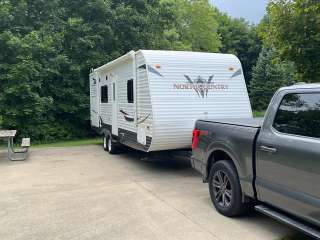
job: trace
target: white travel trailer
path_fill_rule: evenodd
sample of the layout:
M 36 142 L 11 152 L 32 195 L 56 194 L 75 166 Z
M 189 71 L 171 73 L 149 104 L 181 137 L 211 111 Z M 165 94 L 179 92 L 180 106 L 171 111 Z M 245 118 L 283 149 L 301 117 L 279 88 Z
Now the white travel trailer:
M 91 126 L 104 136 L 104 148 L 113 154 L 118 143 L 147 152 L 165 150 L 190 148 L 192 140 L 192 130 L 197 119 L 216 118 L 252 118 L 252 112 L 241 64 L 236 56 L 227 54 L 175 51 L 141 50 L 132 51 L 117 59 L 91 71 L 90 76 L 90 96 Z

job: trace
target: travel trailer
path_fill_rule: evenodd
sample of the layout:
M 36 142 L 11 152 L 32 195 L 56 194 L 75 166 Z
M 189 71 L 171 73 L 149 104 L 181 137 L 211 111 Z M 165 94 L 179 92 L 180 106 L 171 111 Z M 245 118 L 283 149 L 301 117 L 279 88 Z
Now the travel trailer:
M 130 52 L 98 68 L 92 70 L 90 74 L 90 96 L 91 124 L 103 137 L 103 146 L 109 153 L 114 153 L 119 145 L 124 145 L 147 152 L 191 148 L 192 136 L 192 130 L 197 119 L 222 118 L 252 118 L 252 112 L 245 81 L 240 61 L 235 55 L 227 54 L 175 51 L 140 50 Z

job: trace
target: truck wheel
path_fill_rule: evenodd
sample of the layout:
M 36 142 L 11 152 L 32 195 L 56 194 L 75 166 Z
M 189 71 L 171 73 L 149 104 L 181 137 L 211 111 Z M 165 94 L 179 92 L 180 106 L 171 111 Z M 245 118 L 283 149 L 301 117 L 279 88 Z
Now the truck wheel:
M 217 162 L 212 166 L 209 177 L 209 190 L 212 202 L 219 213 L 226 216 L 231 217 L 235 216 L 240 215 L 246 210 L 246 205 L 242 201 L 242 192 L 241 187 L 237 173 L 236 169 L 230 161 L 223 160 Z

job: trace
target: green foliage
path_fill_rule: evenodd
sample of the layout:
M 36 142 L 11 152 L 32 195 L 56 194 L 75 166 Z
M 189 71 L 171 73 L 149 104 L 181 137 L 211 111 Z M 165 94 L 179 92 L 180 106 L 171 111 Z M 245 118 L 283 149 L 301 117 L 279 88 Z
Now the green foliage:
M 264 117 L 265 115 L 265 110 L 261 111 L 253 111 L 253 117 Z
M 163 49 L 182 50 L 204 51 L 211 52 L 217 52 L 221 46 L 221 43 L 217 31 L 218 27 L 217 16 L 217 12 L 215 8 L 209 4 L 207 0 L 162 0 L 160 2 L 162 10 L 164 10 L 172 15 L 173 17 L 172 21 L 166 25 L 158 45 L 155 46 Z
M 218 21 L 219 22 L 218 33 L 221 38 L 222 46 L 219 50 L 223 53 L 231 53 L 236 55 L 241 61 L 245 77 L 247 84 L 249 84 L 252 77 L 252 67 L 255 65 L 262 47 L 262 43 L 257 33 L 255 26 L 251 25 L 243 19 L 233 19 L 225 14 L 219 14 Z
M 63 139 L 69 139 L 87 136 L 89 131 L 89 103 L 88 76 L 90 68 L 99 66 L 133 49 L 144 49 L 153 48 L 183 50 L 206 51 L 217 52 L 222 45 L 218 34 L 217 10 L 209 4 L 207 0 L 116 0 L 72 0 L 68 1 L 58 0 L 45 1 L 39 0 L 0 0 L 0 51 L 0 123 L 2 128 L 18 129 L 20 136 L 31 136 L 34 141 L 47 142 Z
M 309 82 L 318 82 L 320 79 L 320 5 L 319 0 L 274 0 L 269 3 L 268 9 L 268 14 L 261 28 L 260 34 L 264 39 L 265 46 L 270 46 L 275 48 L 280 59 L 294 62 L 298 72 L 300 81 Z
M 2 20 L 0 24 L 0 84 L 1 88 L 0 99 L 0 116 L 2 128 L 18 129 L 21 136 L 30 136 L 37 141 L 53 141 L 59 139 L 69 139 L 88 136 L 89 124 L 89 112 L 88 75 L 91 67 L 100 65 L 132 49 L 143 48 L 152 48 L 154 41 L 162 28 L 158 2 L 141 0 L 137 1 L 79 0 L 64 1 L 60 0 L 47 1 L 37 0 L 0 0 L 0 15 Z
M 257 27 L 256 31 L 263 42 L 264 49 L 260 55 L 259 59 L 253 73 L 253 80 L 250 86 L 250 92 L 253 109 L 262 110 L 266 108 L 269 100 L 276 89 L 295 81 L 304 82 L 315 82 L 320 81 L 320 5 L 318 0 L 274 0 L 269 3 L 267 10 L 267 14 Z
M 283 84 L 286 68 L 292 68 L 292 64 L 282 60 L 287 58 L 296 63 L 298 72 L 306 76 L 311 74 L 311 65 L 315 64 L 314 73 L 319 70 L 319 55 L 314 45 L 318 43 L 318 36 L 314 32 L 319 25 L 317 15 L 318 7 L 309 0 L 304 4 L 299 0 L 292 4 L 279 0 L 294 10 L 284 13 L 290 14 L 289 22 L 277 20 L 277 16 L 284 18 L 280 10 L 282 6 L 278 1 L 272 3 L 265 21 L 257 28 L 241 19 L 233 19 L 221 13 L 206 0 L 54 0 L 47 1 L 38 0 L 0 0 L 0 127 L 18 129 L 20 136 L 31 136 L 33 141 L 48 142 L 64 139 L 82 138 L 90 135 L 89 112 L 89 91 L 88 76 L 90 69 L 106 63 L 133 49 L 157 49 L 180 50 L 232 53 L 238 56 L 242 63 L 247 83 L 252 79 L 252 66 L 256 63 L 261 47 L 259 35 L 263 37 L 265 46 L 275 46 L 277 50 L 261 62 L 267 63 L 269 69 L 264 69 L 261 63 L 256 66 L 254 80 L 251 86 L 253 99 L 259 101 L 259 95 L 266 92 L 258 89 L 272 89 Z M 299 20 L 303 22 L 302 26 L 307 26 L 304 33 L 310 38 L 310 42 L 302 42 L 301 32 L 291 34 L 286 43 L 281 43 L 283 36 L 279 33 L 293 22 L 298 25 Z M 307 48 L 300 50 L 301 56 L 291 55 L 298 44 Z M 268 36 L 275 33 L 280 29 L 274 40 Z M 305 64 L 303 59 L 312 56 Z M 306 73 L 301 70 L 306 66 Z M 311 22 L 318 26 L 310 26 Z M 265 80 L 267 86 L 262 86 Z M 286 44 L 291 47 L 284 48 Z
M 253 77 L 250 86 L 250 93 L 251 103 L 254 110 L 261 111 L 266 110 L 269 103 L 276 90 L 283 86 L 287 86 L 295 82 L 295 69 L 293 63 L 289 62 L 277 62 L 273 61 L 275 53 L 274 49 L 268 49 L 264 48 L 261 52 L 258 59 L 256 66 L 254 66 L 252 75 Z

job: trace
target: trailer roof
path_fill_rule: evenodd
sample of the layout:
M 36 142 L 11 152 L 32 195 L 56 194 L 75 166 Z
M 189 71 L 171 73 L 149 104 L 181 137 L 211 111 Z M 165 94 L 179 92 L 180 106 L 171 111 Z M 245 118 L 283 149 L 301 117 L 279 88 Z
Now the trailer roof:
M 179 56 L 183 56 L 192 57 L 198 55 L 203 55 L 201 56 L 209 55 L 213 56 L 212 55 L 224 57 L 228 56 L 229 57 L 236 57 L 235 55 L 227 53 L 219 53 L 205 52 L 187 51 L 182 51 L 164 50 L 140 50 L 135 53 L 142 52 L 143 55 L 148 56 L 154 56 L 152 55 L 159 56 L 166 56 L 171 57 L 175 55 Z
M 98 72 L 107 70 L 115 66 L 116 65 L 121 63 L 129 59 L 132 59 L 135 55 L 136 54 L 140 52 L 144 55 L 148 57 L 149 55 L 149 57 L 153 55 L 164 56 L 171 56 L 176 55 L 192 57 L 198 55 L 213 55 L 227 57 L 225 56 L 232 57 L 236 57 L 232 54 L 217 53 L 203 52 L 183 51 L 162 50 L 140 50 L 136 51 L 136 52 L 132 50 L 126 54 L 106 64 L 95 69 L 93 70 Z
M 126 60 L 133 58 L 135 53 L 134 51 L 131 51 L 126 54 L 110 62 L 109 62 L 106 64 L 98 68 L 94 69 L 94 71 L 98 71 L 98 72 L 106 70 Z

